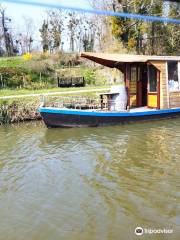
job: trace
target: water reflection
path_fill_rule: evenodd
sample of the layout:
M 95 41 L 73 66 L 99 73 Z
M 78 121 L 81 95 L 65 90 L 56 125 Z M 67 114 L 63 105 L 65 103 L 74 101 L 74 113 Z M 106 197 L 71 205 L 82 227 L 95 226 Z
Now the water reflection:
M 179 206 L 180 194 L 179 190 L 180 148 L 180 120 L 165 121 L 100 128 L 64 129 L 46 129 L 42 123 L 38 122 L 4 127 L 0 127 L 0 206 L 2 210 L 0 216 L 3 220 L 0 226 L 1 239 L 44 239 L 86 240 L 101 239 L 106 240 L 135 239 L 134 228 L 138 225 L 146 227 L 173 227 L 175 233 L 171 237 L 171 239 L 178 239 L 178 228 L 180 223 L 179 212 Z M 169 236 L 162 235 L 158 239 L 170 239 Z

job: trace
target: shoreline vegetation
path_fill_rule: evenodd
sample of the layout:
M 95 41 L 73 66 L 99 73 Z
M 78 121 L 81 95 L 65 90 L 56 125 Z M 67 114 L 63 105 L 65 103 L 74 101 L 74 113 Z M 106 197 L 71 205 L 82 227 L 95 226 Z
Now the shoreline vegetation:
M 32 94 L 36 93 L 36 92 L 40 93 L 35 96 L 31 96 L 30 92 L 27 93 L 30 95 L 23 95 L 25 96 L 20 95 L 16 95 L 15 97 L 12 95 L 5 96 L 1 98 L 0 99 L 0 125 L 5 124 L 16 123 L 24 121 L 40 120 L 42 118 L 41 117 L 38 111 L 38 107 L 40 106 L 41 98 L 43 95 L 49 101 L 57 101 L 61 102 L 63 100 L 64 102 L 63 96 L 68 97 L 88 97 L 93 99 L 97 99 L 98 95 L 98 93 L 102 92 L 109 90 L 109 87 L 99 86 L 101 87 L 89 87 L 81 88 L 75 89 L 77 88 L 71 88 L 64 90 L 60 89 L 58 93 L 57 94 L 57 89 L 51 89 L 48 91 L 44 90 L 46 91 L 41 90 L 40 92 L 38 91 L 32 92 Z M 11 97 L 10 99 L 6 98 L 4 97 Z M 56 92 L 53 92 L 53 90 L 56 90 Z M 9 90 L 6 91 L 9 92 Z M 2 96 L 1 93 L 0 96 Z
M 40 104 L 41 95 L 44 95 L 52 101 L 61 101 L 63 97 L 84 97 L 96 99 L 98 98 L 98 93 L 109 90 L 111 85 L 117 82 L 116 72 L 114 73 L 109 69 L 82 60 L 78 54 L 70 53 L 55 53 L 55 54 L 35 52 L 31 54 L 31 58 L 24 60 L 23 56 L 9 57 L 4 57 L 0 58 L 0 125 L 10 123 L 33 120 L 37 120 L 41 118 L 37 110 Z M 62 88 L 58 87 L 58 77 L 62 78 L 83 77 L 85 81 L 85 87 L 70 87 Z
M 106 68 L 80 58 L 80 52 L 95 52 L 118 53 L 150 55 L 179 55 L 180 48 L 179 27 L 178 25 L 168 23 L 164 24 L 142 21 L 126 18 L 123 19 L 116 16 L 104 18 L 103 16 L 87 15 L 56 9 L 45 11 L 40 25 L 34 24 L 32 17 L 23 18 L 22 27 L 19 29 L 8 14 L 7 9 L 0 5 L 1 28 L 0 57 L 0 124 L 40 118 L 36 110 L 39 105 L 39 96 L 32 94 L 43 94 L 60 92 L 67 96 L 75 96 L 75 91 L 79 88 L 56 88 L 60 85 L 58 80 L 67 79 L 84 79 L 86 85 L 85 89 L 90 87 L 99 88 L 116 84 L 122 84 L 123 78 L 120 74 L 109 68 Z M 135 12 L 142 15 L 157 15 L 163 17 L 165 13 L 167 18 L 179 18 L 179 5 L 173 2 L 168 5 L 161 0 L 157 0 L 152 5 L 152 1 L 140 1 L 136 0 L 128 1 L 109 1 L 108 5 L 106 1 L 97 1 L 93 0 L 91 4 L 93 8 L 111 10 L 115 12 Z M 79 92 L 76 96 L 84 96 L 84 93 Z M 36 39 L 37 32 L 40 36 L 40 41 Z M 94 94 L 88 91 L 87 97 Z

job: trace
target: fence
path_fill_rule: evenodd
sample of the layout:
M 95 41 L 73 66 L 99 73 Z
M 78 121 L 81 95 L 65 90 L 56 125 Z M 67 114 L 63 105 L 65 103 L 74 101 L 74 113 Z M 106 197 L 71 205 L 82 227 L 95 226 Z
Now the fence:
M 101 107 L 101 103 L 100 99 L 93 98 L 95 99 L 84 97 L 55 97 L 45 96 L 43 95 L 41 99 L 41 106 L 46 107 L 64 108 L 79 109 L 100 109 Z
M 59 77 L 57 78 L 58 80 L 58 87 L 84 87 L 85 85 L 85 81 L 84 77 Z

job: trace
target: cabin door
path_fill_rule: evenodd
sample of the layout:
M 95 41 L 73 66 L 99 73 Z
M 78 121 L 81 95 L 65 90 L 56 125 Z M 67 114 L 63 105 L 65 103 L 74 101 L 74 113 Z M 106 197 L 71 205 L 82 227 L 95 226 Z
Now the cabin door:
M 138 107 L 147 106 L 147 90 L 148 76 L 147 65 L 145 64 L 132 64 L 130 68 L 130 76 L 129 95 L 129 99 L 130 107 Z
M 160 108 L 160 74 L 159 70 L 158 70 L 152 65 L 148 65 L 148 107 L 153 108 L 161 109 Z
M 129 99 L 130 107 L 137 107 L 137 86 L 138 76 L 137 71 L 138 69 L 136 65 L 132 64 L 130 67 L 130 77 L 129 92 Z
M 138 71 L 137 69 L 138 74 L 137 89 L 137 105 L 138 107 L 147 106 L 147 90 L 148 76 L 147 65 L 143 64 L 143 65 L 138 66 Z

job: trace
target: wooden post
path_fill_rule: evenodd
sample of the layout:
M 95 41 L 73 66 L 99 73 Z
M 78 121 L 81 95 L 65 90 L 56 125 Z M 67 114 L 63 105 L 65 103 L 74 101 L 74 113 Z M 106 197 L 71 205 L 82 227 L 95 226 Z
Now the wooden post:
M 126 86 L 127 92 L 128 101 L 127 105 L 127 109 L 131 108 L 130 107 L 130 67 L 129 63 L 126 63 L 125 66 L 125 74 L 124 74 Z
M 3 78 L 2 74 L 0 74 L 1 84 L 1 85 L 3 89 Z
M 157 109 L 160 109 L 160 96 L 161 98 L 160 89 L 160 72 L 161 71 L 157 70 Z

